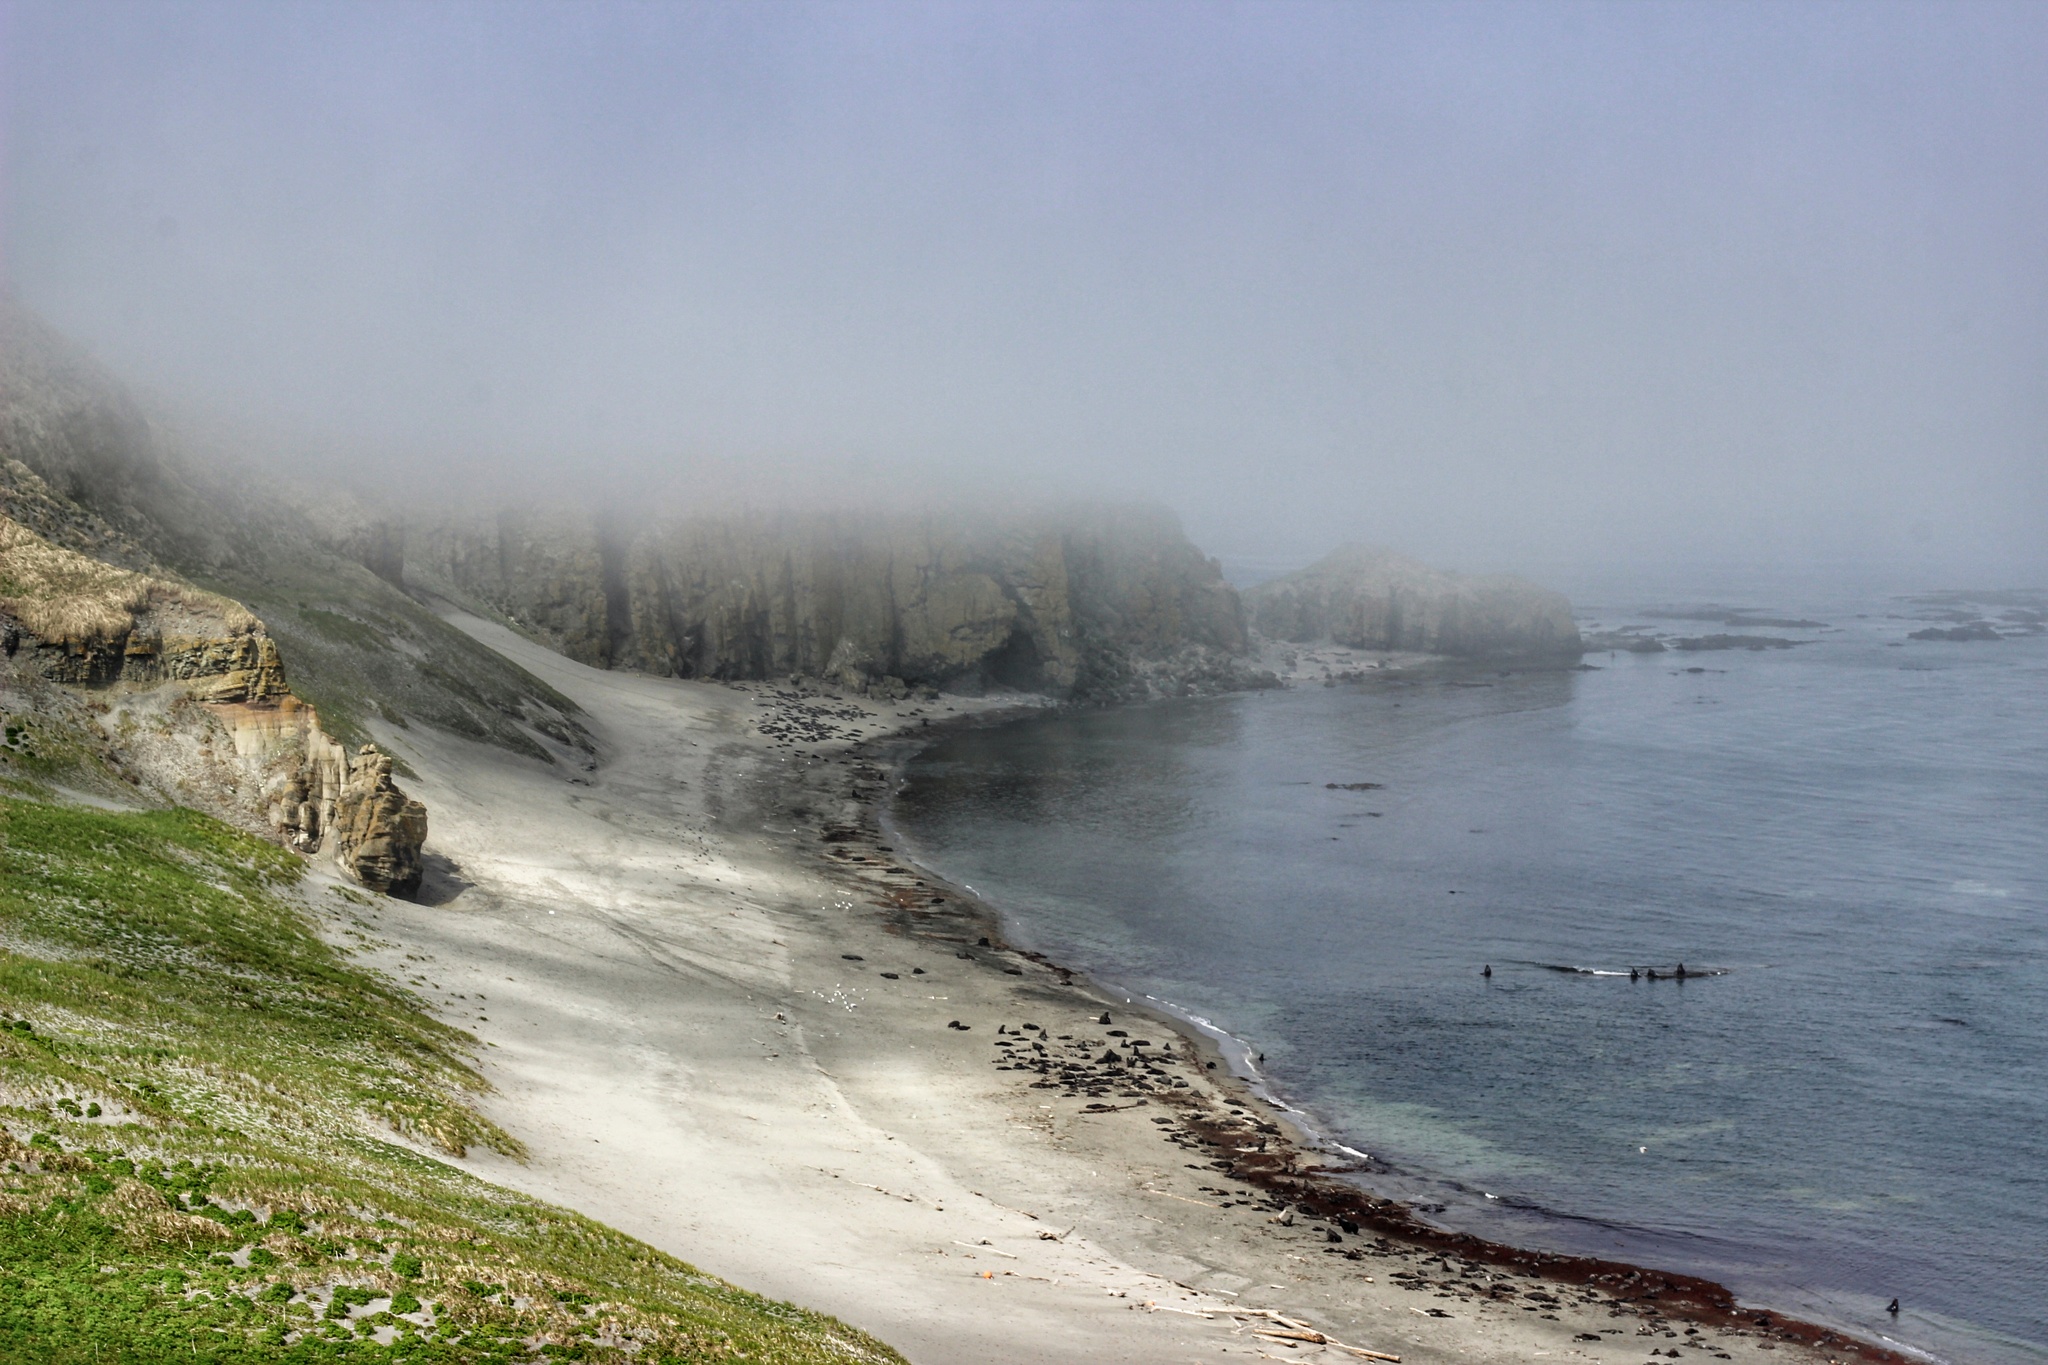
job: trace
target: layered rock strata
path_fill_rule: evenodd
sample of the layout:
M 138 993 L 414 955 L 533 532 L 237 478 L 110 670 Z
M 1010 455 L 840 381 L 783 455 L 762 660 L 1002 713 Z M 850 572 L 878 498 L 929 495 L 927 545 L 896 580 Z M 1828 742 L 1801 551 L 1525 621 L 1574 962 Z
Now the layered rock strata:
M 525 511 L 417 523 L 407 534 L 406 571 L 415 583 L 505 618 L 570 657 L 595 665 L 687 678 L 748 679 L 798 674 L 885 696 L 918 687 L 976 691 L 1007 688 L 1098 700 L 1254 683 L 1241 660 L 1249 643 L 1238 598 L 1167 513 L 1150 509 L 1097 509 L 1007 517 L 797 514 L 687 517 L 629 525 L 581 513 Z
M 279 653 L 258 618 L 230 600 L 185 584 L 106 564 L 57 546 L 7 516 L 0 516 L 0 695 L 32 701 L 28 709 L 98 730 L 105 744 L 95 747 L 113 771 L 174 801 L 199 807 L 310 853 L 327 855 L 371 889 L 407 895 L 420 884 L 427 812 L 392 781 L 392 759 L 368 745 L 351 754 L 322 730 L 315 710 L 290 693 Z
M 46 539 L 96 561 L 179 583 L 201 583 L 250 607 L 292 666 L 293 686 L 302 698 L 318 698 L 326 732 L 360 744 L 375 723 L 401 729 L 419 721 L 547 763 L 588 761 L 594 743 L 569 702 L 553 689 L 447 624 L 404 593 L 403 518 L 366 503 L 344 487 L 345 465 L 332 461 L 281 461 L 267 440 L 203 415 L 144 403 L 92 358 L 0 290 L 0 511 Z M 81 686 L 115 675 L 135 679 L 146 659 L 107 657 L 104 634 L 73 657 Z
M 1576 658 L 1583 650 L 1569 600 L 1559 593 L 1508 575 L 1473 576 L 1439 571 L 1405 556 L 1366 546 L 1348 546 L 1299 572 L 1252 587 L 1245 595 L 1253 629 L 1269 639 L 1299 644 L 1326 641 L 1352 649 L 1418 652 L 1460 658 Z

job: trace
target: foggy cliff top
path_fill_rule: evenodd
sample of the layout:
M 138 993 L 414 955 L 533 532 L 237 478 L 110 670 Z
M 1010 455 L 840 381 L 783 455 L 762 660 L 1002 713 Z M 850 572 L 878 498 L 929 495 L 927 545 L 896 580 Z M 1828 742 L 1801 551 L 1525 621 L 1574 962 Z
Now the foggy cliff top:
M 1209 552 L 1303 563 L 1342 541 L 1373 540 L 1475 571 L 1571 558 L 1882 559 L 2018 581 L 2042 574 L 2048 539 L 2048 9 L 2035 4 L 1683 5 L 115 5 L 0 2 L 0 273 L 22 301 L 170 407 L 354 485 L 415 493 L 823 500 L 915 489 L 972 502 L 1097 496 L 1168 503 Z

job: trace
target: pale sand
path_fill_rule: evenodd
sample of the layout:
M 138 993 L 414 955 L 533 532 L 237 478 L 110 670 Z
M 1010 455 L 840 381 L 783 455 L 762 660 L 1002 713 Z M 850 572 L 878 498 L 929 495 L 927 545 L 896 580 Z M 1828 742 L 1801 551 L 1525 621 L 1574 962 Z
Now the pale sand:
M 990 1063 L 999 1022 L 1095 1036 L 1103 1001 L 1039 965 L 984 950 L 964 962 L 938 931 L 904 934 L 914 916 L 872 904 L 878 874 L 836 871 L 820 855 L 819 826 L 849 817 L 845 767 L 808 757 L 846 742 L 779 748 L 756 731 L 762 691 L 589 670 L 473 617 L 453 620 L 582 704 L 604 749 L 595 770 L 546 766 L 420 728 L 380 734 L 419 774 L 407 783 L 431 808 L 430 852 L 453 862 L 465 886 L 438 905 L 385 901 L 366 912 L 364 960 L 412 983 L 448 1020 L 475 1031 L 494 1092 L 483 1107 L 531 1149 L 525 1163 L 474 1153 L 459 1164 L 481 1176 L 581 1211 L 746 1287 L 829 1312 L 886 1340 L 915 1362 L 1179 1362 L 1243 1357 L 1353 1359 L 1328 1348 L 1254 1337 L 1232 1306 L 1268 1306 L 1405 1361 L 1641 1360 L 1687 1341 L 1564 1293 L 1554 1320 L 1528 1309 L 1393 1287 L 1387 1273 L 1422 1261 L 1332 1256 L 1320 1227 L 1277 1225 L 1253 1208 L 1222 1209 L 1201 1187 L 1236 1184 L 1163 1137 L 1160 1104 L 1099 1116 Z M 856 699 L 871 735 L 995 702 L 880 704 Z M 1686 1357 L 1790 1361 L 1805 1353 L 1708 1330 Z

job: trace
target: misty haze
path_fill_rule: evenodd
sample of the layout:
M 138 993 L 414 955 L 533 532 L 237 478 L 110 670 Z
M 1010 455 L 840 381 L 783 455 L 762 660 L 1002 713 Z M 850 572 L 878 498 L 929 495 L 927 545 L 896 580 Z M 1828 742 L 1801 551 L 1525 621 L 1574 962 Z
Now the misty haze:
M 2048 71 L 2048 11 L 2025 4 L 0 3 L 0 1360 L 1177 1362 L 1235 1357 L 1411 1361 L 2048 1362 Z

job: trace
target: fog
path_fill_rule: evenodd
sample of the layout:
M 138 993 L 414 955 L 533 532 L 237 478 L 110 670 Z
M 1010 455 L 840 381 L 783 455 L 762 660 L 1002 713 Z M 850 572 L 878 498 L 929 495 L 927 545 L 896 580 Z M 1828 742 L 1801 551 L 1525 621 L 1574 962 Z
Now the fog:
M 2048 6 L 2020 5 L 1126 4 L 100 5 L 68 0 L 0 11 L 5 166 L 0 269 L 21 300 L 169 403 L 232 418 L 280 453 L 385 494 L 788 496 L 1147 497 L 1173 506 L 1205 549 L 1244 560 L 1302 560 L 1346 539 L 1375 540 L 1472 569 L 1580 560 L 1889 561 L 2017 581 L 2040 575 L 2048 539 Z

